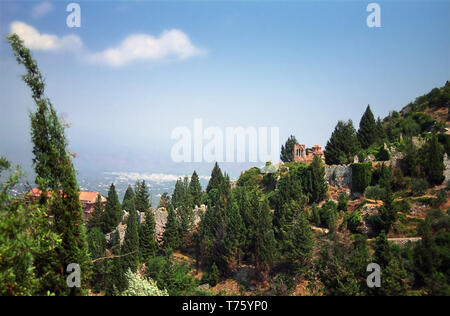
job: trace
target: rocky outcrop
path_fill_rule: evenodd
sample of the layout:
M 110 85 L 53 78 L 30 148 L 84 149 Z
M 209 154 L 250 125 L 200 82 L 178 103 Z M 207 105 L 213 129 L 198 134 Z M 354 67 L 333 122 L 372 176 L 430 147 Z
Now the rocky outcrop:
M 162 238 L 167 220 L 168 211 L 164 208 L 159 208 L 157 209 L 152 209 L 154 215 L 155 223 L 155 232 L 156 238 L 160 243 L 162 240 Z M 111 245 L 113 241 L 114 234 L 118 231 L 120 235 L 121 246 L 123 244 L 127 225 L 123 223 L 125 223 L 128 216 L 128 212 L 123 211 L 122 223 L 119 224 L 114 232 L 109 233 L 105 235 L 106 240 L 109 245 Z M 193 223 L 193 227 L 197 227 L 199 224 L 201 219 L 201 215 L 207 210 L 205 205 L 200 206 L 196 206 L 193 210 L 194 214 Z M 139 223 L 142 225 L 145 221 L 145 212 L 138 212 L 138 217 Z
M 444 174 L 445 178 L 444 182 L 446 185 L 449 180 L 450 182 L 450 160 L 447 154 L 445 154 L 444 157 L 444 161 L 445 167 Z
M 325 168 L 325 178 L 329 185 L 335 186 L 340 188 L 341 187 L 351 187 L 352 171 L 351 165 L 326 165 Z

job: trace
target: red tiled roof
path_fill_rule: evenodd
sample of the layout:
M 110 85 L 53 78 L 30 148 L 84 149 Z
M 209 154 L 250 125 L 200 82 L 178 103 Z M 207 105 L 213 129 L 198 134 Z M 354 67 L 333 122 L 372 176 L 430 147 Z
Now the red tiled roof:
M 90 203 L 95 203 L 98 195 L 100 193 L 96 192 L 79 192 L 79 198 L 81 202 Z M 27 194 L 33 197 L 37 198 L 41 196 L 41 190 L 37 188 L 32 188 Z M 102 196 L 101 195 L 101 200 L 102 202 L 106 202 L 106 198 Z M 46 196 L 50 197 L 52 191 L 48 191 Z

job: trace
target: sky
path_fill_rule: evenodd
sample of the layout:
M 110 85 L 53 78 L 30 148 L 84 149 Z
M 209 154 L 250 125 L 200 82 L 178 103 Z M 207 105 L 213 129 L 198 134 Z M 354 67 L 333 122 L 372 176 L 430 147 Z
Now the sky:
M 17 64 L 5 38 L 12 30 L 24 38 L 46 79 L 46 93 L 59 113 L 71 126 L 66 131 L 70 151 L 76 153 L 75 166 L 81 172 L 126 172 L 167 175 L 191 174 L 195 168 L 200 175 L 208 176 L 213 163 L 177 163 L 171 159 L 171 149 L 176 141 L 171 138 L 172 131 L 181 125 L 193 130 L 194 119 L 201 119 L 205 127 L 279 127 L 280 146 L 291 134 L 308 147 L 318 144 L 324 147 L 338 120 L 352 119 L 357 129 L 360 118 L 369 103 L 375 116 L 385 117 L 392 110 L 398 110 L 416 98 L 450 79 L 450 0 L 404 1 L 377 1 L 381 9 L 381 27 L 368 28 L 366 21 L 368 1 L 77 1 L 81 10 L 81 27 L 68 27 L 66 8 L 70 1 L 0 1 L 0 154 L 27 169 L 31 168 L 31 150 L 29 113 L 34 107 L 29 90 L 21 80 L 24 69 Z M 235 178 L 243 169 L 262 163 L 222 163 L 223 169 Z

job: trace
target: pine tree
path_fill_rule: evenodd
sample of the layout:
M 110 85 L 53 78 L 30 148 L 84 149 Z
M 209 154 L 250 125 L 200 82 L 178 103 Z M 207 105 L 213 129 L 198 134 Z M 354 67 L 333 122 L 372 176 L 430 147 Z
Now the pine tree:
M 214 287 L 215 286 L 220 282 L 219 270 L 216 264 L 214 263 L 213 263 L 208 274 L 207 279 L 209 280 L 207 280 L 210 285 Z
M 243 220 L 240 213 L 239 208 L 235 201 L 226 214 L 226 236 L 224 240 L 226 252 L 232 256 L 228 261 L 235 259 L 238 266 L 241 262 L 241 253 L 242 249 L 245 239 L 245 229 L 244 225 Z
M 401 263 L 399 258 L 392 252 L 392 247 L 387 239 L 386 235 L 384 231 L 377 237 L 374 256 L 375 262 L 381 266 L 381 287 L 371 291 L 378 295 L 383 295 L 392 296 L 405 295 L 407 290 L 407 286 L 404 281 L 407 276 L 406 272 Z
M 310 202 L 319 202 L 324 199 L 328 190 L 328 186 L 325 177 L 325 167 L 322 160 L 319 156 L 314 156 L 313 160 L 309 167 L 308 166 L 308 171 L 310 171 L 310 180 L 307 184 L 309 188 L 310 196 Z
M 377 126 L 372 112 L 369 105 L 368 105 L 361 119 L 357 136 L 360 144 L 363 149 L 366 149 L 372 145 L 377 139 Z
M 181 243 L 185 243 L 187 237 L 193 226 L 194 216 L 194 212 L 192 206 L 193 202 L 192 201 L 192 197 L 190 193 L 189 182 L 189 177 L 184 177 L 182 184 L 182 190 L 183 194 L 182 197 L 182 201 L 179 206 L 177 210 L 177 214 L 179 223 L 179 228 L 180 232 L 179 234 Z
M 295 137 L 296 136 L 291 135 L 286 142 L 284 146 L 283 144 L 281 148 L 280 160 L 284 162 L 293 162 L 294 160 L 294 145 L 298 143 Z
M 88 236 L 89 251 L 93 260 L 100 258 L 104 258 L 106 255 L 106 241 L 104 235 L 98 226 L 90 229 Z M 104 260 L 98 260 L 93 263 L 93 273 L 91 283 L 93 288 L 96 292 L 100 292 L 103 287 L 105 274 L 106 264 Z
M 208 184 L 206 191 L 206 193 L 208 193 L 213 189 L 218 189 L 221 184 L 223 183 L 224 179 L 222 172 L 216 161 L 213 169 L 211 173 L 211 177 Z
M 192 200 L 192 208 L 196 206 L 200 206 L 202 201 L 202 188 L 197 174 L 195 170 L 191 177 L 191 179 L 189 185 L 189 190 Z
M 445 178 L 444 174 L 445 166 L 443 162 L 444 152 L 442 145 L 438 141 L 437 135 L 433 135 L 429 141 L 424 145 L 420 151 L 422 155 L 421 165 L 426 175 L 428 182 L 432 185 L 441 185 Z
M 136 200 L 136 210 L 140 211 L 141 212 L 146 212 L 151 206 L 150 195 L 148 187 L 145 181 L 146 180 L 140 181 L 142 182 L 137 181 L 135 186 Z
M 135 208 L 136 196 L 134 191 L 130 185 L 129 185 L 125 193 L 122 203 L 122 207 L 124 211 L 130 212 L 132 208 Z
M 397 218 L 397 211 L 393 203 L 394 202 L 392 190 L 390 180 L 384 184 L 386 192 L 383 200 L 383 204 L 379 210 L 379 215 L 381 222 L 382 228 L 385 232 L 387 234 L 390 230 L 392 226 L 395 222 Z
M 174 209 L 172 205 L 169 205 L 166 225 L 165 230 L 163 234 L 163 245 L 164 251 L 169 252 L 170 252 L 178 248 L 179 244 L 179 237 L 178 232 L 179 234 L 176 216 Z
M 291 265 L 296 265 L 299 267 L 303 267 L 309 263 L 312 259 L 314 242 L 313 232 L 308 222 L 305 212 L 301 210 L 297 215 L 290 232 L 290 236 L 287 249 L 287 258 Z
M 108 233 L 115 229 L 122 219 L 122 210 L 114 184 L 112 183 L 109 189 L 108 194 L 105 210 L 103 214 L 102 225 L 103 223 L 102 230 L 104 234 Z
M 107 260 L 107 273 L 105 277 L 105 296 L 113 296 L 118 294 L 124 291 L 128 287 L 128 283 L 123 268 L 121 253 L 120 240 L 120 234 L 118 230 L 116 230 L 113 235 L 113 244 L 111 250 L 113 258 Z
M 375 143 L 377 143 L 381 145 L 387 140 L 387 136 L 383 126 L 383 124 L 380 118 L 381 117 L 378 117 L 376 122 L 375 139 Z
M 30 51 L 16 34 L 11 34 L 7 38 L 14 52 L 17 62 L 25 66 L 27 73 L 21 77 L 32 91 L 32 97 L 37 107 L 35 111 L 30 114 L 34 158 L 33 163 L 36 175 L 36 182 L 42 191 L 41 203 L 46 203 L 46 194 L 51 191 L 51 197 L 49 201 L 49 212 L 53 215 L 52 222 L 52 227 L 55 233 L 59 234 L 62 240 L 61 244 L 47 257 L 39 259 L 40 263 L 37 275 L 44 276 L 47 281 L 42 290 L 44 294 L 48 289 L 58 295 L 79 295 L 83 293 L 83 289 L 88 285 L 91 272 L 91 267 L 85 228 L 83 221 L 83 212 L 79 198 L 79 190 L 70 154 L 67 149 L 67 142 L 63 126 L 58 118 L 56 111 L 48 98 L 45 97 L 45 83 L 43 77 L 31 55 Z M 73 287 L 67 288 L 65 270 L 70 263 L 78 263 L 82 272 L 82 288 Z
M 153 212 L 151 209 L 147 209 L 145 213 L 145 221 L 142 225 L 141 235 L 140 240 L 140 248 L 142 259 L 142 261 L 147 262 L 149 258 L 155 256 L 157 251 L 158 247 L 156 240 L 155 231 L 155 221 Z
M 134 203 L 134 198 L 131 198 L 131 200 L 124 200 L 129 207 L 129 214 L 127 218 L 127 226 L 125 234 L 124 243 L 122 247 L 121 251 L 123 255 L 122 259 L 123 267 L 124 271 L 128 271 L 130 268 L 132 272 L 136 272 L 139 261 L 139 244 L 138 223 L 137 214 Z
M 337 164 L 348 164 L 353 162 L 354 155 L 356 154 L 360 146 L 353 124 L 351 120 L 347 122 L 339 121 L 326 145 L 325 150 L 325 160 L 326 164 L 330 165 Z
M 97 228 L 101 229 L 102 227 L 103 213 L 103 208 L 101 196 L 102 195 L 98 194 L 96 200 L 94 207 L 94 210 L 90 219 L 89 220 L 88 225 L 89 229 Z
M 270 212 L 270 208 L 267 200 L 263 198 L 260 193 L 255 192 L 253 195 L 253 203 L 257 204 L 257 208 L 254 210 L 255 226 L 250 228 L 254 233 L 252 243 L 256 276 L 260 279 L 266 279 L 270 266 L 273 262 L 276 256 L 276 243 L 272 226 L 272 216 Z

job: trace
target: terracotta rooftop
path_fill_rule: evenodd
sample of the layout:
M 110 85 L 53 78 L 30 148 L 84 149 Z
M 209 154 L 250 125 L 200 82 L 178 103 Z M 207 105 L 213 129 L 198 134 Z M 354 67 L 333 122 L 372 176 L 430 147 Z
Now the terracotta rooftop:
M 100 193 L 96 192 L 79 192 L 79 198 L 81 202 L 90 203 L 95 203 L 98 195 Z M 27 194 L 32 195 L 30 196 L 38 198 L 41 194 L 41 190 L 37 188 L 32 188 Z M 101 198 L 102 202 L 106 202 L 106 198 L 102 195 Z M 48 191 L 46 196 L 50 197 L 52 191 Z

